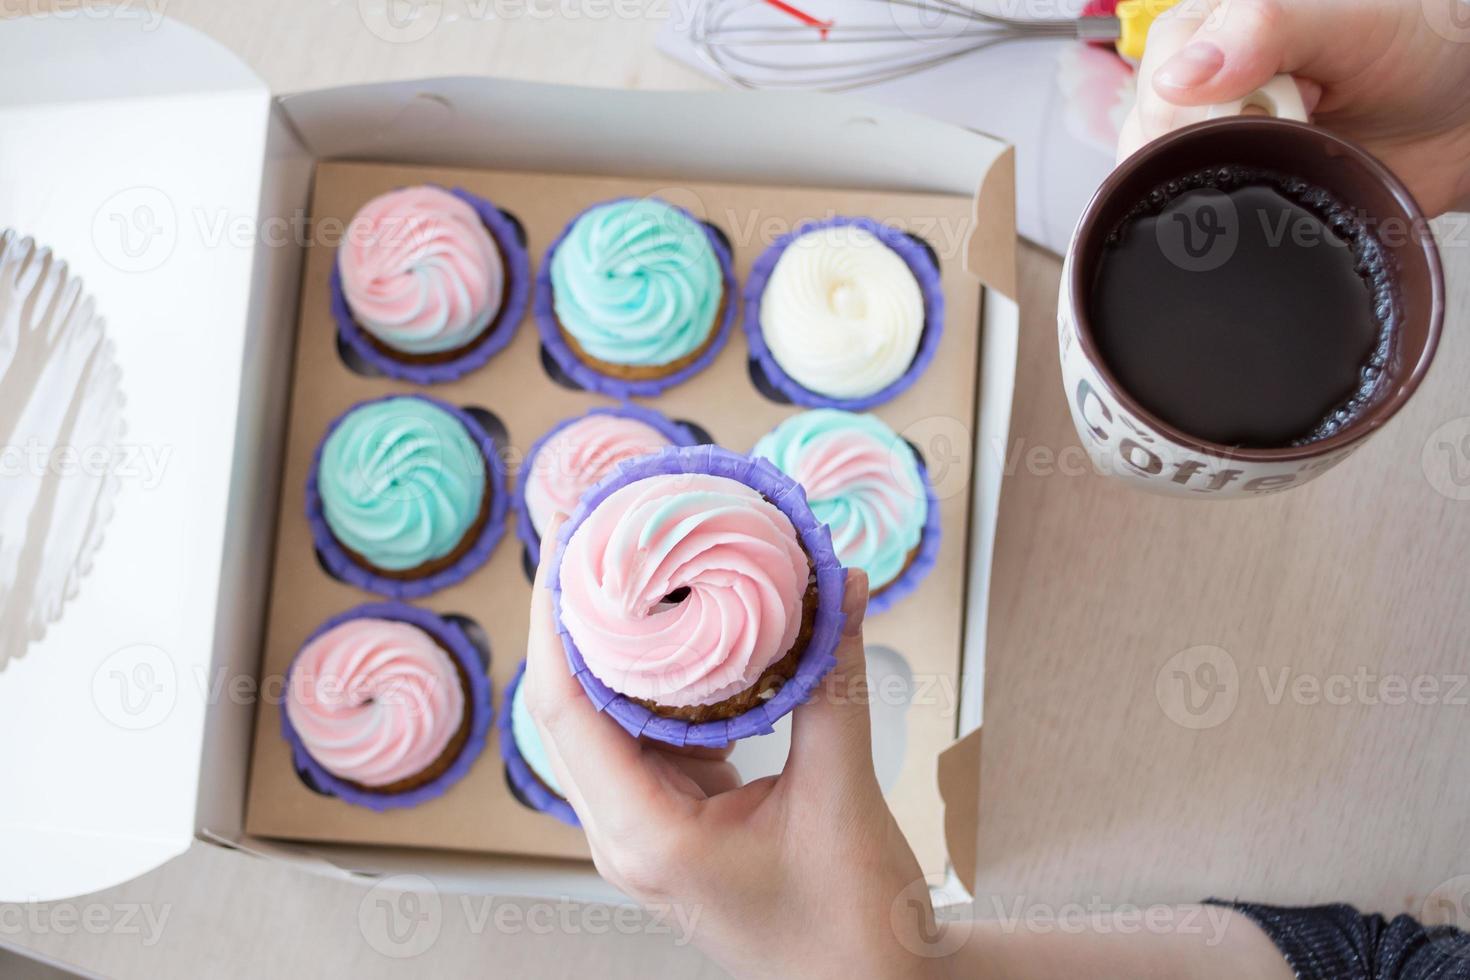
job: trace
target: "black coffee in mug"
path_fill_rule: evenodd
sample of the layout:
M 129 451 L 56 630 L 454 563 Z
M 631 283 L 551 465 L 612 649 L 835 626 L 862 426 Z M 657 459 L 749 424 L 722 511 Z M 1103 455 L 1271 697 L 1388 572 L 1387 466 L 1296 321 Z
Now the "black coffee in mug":
M 1101 357 L 1120 385 L 1153 415 L 1189 435 L 1221 445 L 1266 448 L 1308 444 L 1340 432 L 1373 402 L 1384 378 L 1399 313 L 1390 260 L 1374 233 L 1333 195 L 1302 180 L 1259 168 L 1224 166 L 1197 171 L 1154 189 L 1119 221 L 1103 246 L 1088 306 L 1092 329 Z

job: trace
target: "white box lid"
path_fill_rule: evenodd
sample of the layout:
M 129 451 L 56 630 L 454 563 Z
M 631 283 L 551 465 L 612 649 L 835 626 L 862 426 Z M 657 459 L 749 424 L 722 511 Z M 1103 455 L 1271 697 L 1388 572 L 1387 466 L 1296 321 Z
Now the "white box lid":
M 216 688 L 210 673 L 247 314 L 269 103 L 264 83 L 221 45 L 179 24 L 111 13 L 107 18 L 56 16 L 6 21 L 0 29 L 0 222 L 52 249 L 95 302 L 106 340 L 73 329 L 62 336 L 0 331 L 0 631 L 0 787 L 0 901 L 39 900 L 87 892 L 133 877 L 186 849 L 193 835 L 206 702 Z M 57 539 L 94 541 L 95 547 L 58 548 Z M 69 367 L 54 351 L 75 345 Z M 55 615 L 34 612 L 65 598 Z M 77 521 L 99 525 L 79 536 Z

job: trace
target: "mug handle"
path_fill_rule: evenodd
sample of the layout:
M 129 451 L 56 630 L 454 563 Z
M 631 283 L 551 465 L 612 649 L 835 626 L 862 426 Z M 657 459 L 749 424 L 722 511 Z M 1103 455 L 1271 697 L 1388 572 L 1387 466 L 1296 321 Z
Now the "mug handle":
M 1288 74 L 1278 74 L 1259 89 L 1242 99 L 1210 106 L 1205 118 L 1214 119 L 1239 115 L 1248 107 L 1262 108 L 1273 117 L 1301 122 L 1308 122 L 1308 116 L 1294 77 Z

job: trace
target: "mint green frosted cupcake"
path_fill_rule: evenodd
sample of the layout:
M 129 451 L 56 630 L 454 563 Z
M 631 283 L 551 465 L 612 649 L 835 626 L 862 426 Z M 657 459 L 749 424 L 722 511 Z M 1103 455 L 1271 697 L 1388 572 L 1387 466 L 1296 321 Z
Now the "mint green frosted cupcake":
M 446 573 L 463 578 L 465 560 L 481 563 L 500 534 L 491 525 L 503 524 L 505 502 L 499 492 L 498 465 L 493 443 L 468 414 L 438 401 L 415 395 L 386 398 L 357 405 L 336 422 L 321 444 L 308 492 L 308 512 L 322 557 L 340 577 L 392 595 L 405 592 L 373 581 L 406 582 L 431 581 L 435 589 L 447 584 Z M 363 582 L 343 567 L 344 560 L 373 578 Z
M 547 751 L 525 701 L 525 676 L 526 664 L 523 660 L 504 694 L 510 707 L 499 715 L 499 743 L 508 783 L 514 796 L 521 802 L 533 809 L 548 814 L 573 827 L 580 827 L 580 823 L 555 776 Z
M 586 210 L 573 221 L 550 248 L 538 286 L 536 314 L 545 349 L 580 386 L 616 396 L 655 394 L 704 367 L 718 350 L 732 320 L 734 284 L 727 247 L 715 231 L 679 208 L 654 198 L 627 198 L 602 203 Z

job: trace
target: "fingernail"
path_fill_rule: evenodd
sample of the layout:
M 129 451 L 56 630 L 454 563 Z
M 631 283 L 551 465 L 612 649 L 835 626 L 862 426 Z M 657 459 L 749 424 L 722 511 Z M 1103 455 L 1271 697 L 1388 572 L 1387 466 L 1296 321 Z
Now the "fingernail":
M 1170 88 L 1185 89 L 1202 84 L 1217 74 L 1224 64 L 1224 54 L 1218 46 L 1206 41 L 1193 41 L 1170 58 L 1158 71 L 1155 77 L 1156 82 Z

